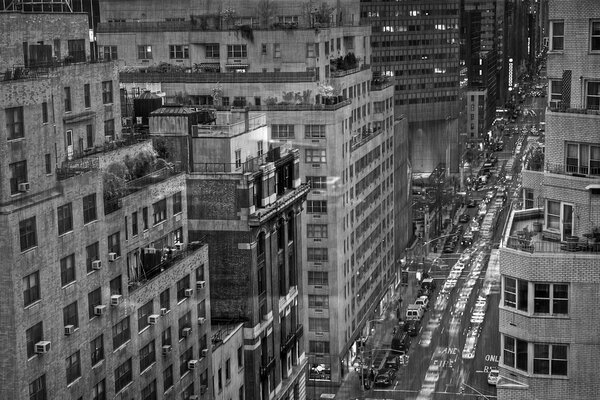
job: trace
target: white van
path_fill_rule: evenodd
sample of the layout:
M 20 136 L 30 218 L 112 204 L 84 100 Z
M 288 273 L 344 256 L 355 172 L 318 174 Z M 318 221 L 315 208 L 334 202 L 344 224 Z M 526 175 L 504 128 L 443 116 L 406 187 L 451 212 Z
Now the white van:
M 424 310 L 421 305 L 413 304 L 407 306 L 406 316 L 406 320 L 409 321 L 414 320 L 419 321 L 423 318 Z

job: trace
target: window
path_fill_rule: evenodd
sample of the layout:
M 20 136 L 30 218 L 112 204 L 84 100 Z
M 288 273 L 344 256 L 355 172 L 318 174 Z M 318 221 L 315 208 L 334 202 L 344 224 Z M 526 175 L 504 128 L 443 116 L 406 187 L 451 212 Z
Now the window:
M 93 366 L 97 364 L 104 359 L 103 334 L 101 334 L 90 342 L 91 365 Z
M 66 370 L 67 384 L 71 383 L 81 376 L 81 368 L 80 355 L 80 351 L 77 351 L 70 356 L 66 358 Z
M 27 354 L 27 358 L 30 358 L 36 355 L 35 350 L 35 344 L 43 340 L 43 324 L 41 321 L 34 325 L 30 328 L 26 330 L 26 340 Z
M 155 342 L 156 341 L 152 340 L 145 346 L 141 348 L 139 352 L 140 364 L 140 372 L 143 371 L 149 367 L 155 362 L 156 358 L 155 346 Z
M 273 56 L 275 58 L 281 58 L 281 44 L 277 43 L 274 43 L 273 46 L 274 53 Z
M 239 393 L 238 396 L 239 400 L 244 400 L 244 387 L 242 384 L 239 389 Z M 300 398 L 299 395 L 298 393 L 297 395 L 295 391 L 294 394 L 294 398 Z
M 568 314 L 568 284 L 534 283 L 534 313 L 551 314 Z
M 104 378 L 103 380 L 94 385 L 92 392 L 92 400 L 106 400 L 106 383 Z
M 562 80 L 558 79 L 560 80 L 552 79 L 554 80 L 550 80 L 550 100 L 553 101 L 561 101 L 562 99 Z
M 51 155 L 51 154 L 47 153 L 49 154 L 45 154 L 44 159 L 45 168 L 45 172 L 47 175 L 52 174 Z
M 155 400 L 157 399 L 156 386 L 156 380 L 152 380 L 148 385 L 143 388 L 141 393 L 142 399 L 143 400 Z
M 326 295 L 313 295 L 309 294 L 308 296 L 309 308 L 328 309 L 328 296 Z
M 307 261 L 316 262 L 324 262 L 328 261 L 328 249 L 326 248 L 309 248 L 311 247 L 307 248 Z
M 111 139 L 114 138 L 115 132 L 115 130 L 114 119 L 104 120 L 104 136 Z
M 182 193 L 180 192 L 173 194 L 173 214 L 177 214 L 182 212 Z
M 165 392 L 169 389 L 173 387 L 173 370 L 172 365 L 169 365 L 168 367 L 164 369 L 163 374 L 163 391 L 166 391 Z
M 221 392 L 223 388 L 222 377 L 222 368 L 219 368 L 218 371 L 218 391 Z
M 178 322 L 179 340 L 181 340 L 185 338 L 183 332 L 185 328 L 191 328 L 191 312 L 188 311 L 188 312 L 181 317 L 179 318 Z
M 522 311 L 528 311 L 528 282 L 523 280 L 519 280 L 514 278 L 504 277 L 504 307 L 516 308 Z
M 305 203 L 307 203 L 307 213 L 312 214 L 322 214 L 327 213 L 327 201 L 323 200 L 309 200 Z
M 220 58 L 220 48 L 219 44 L 206 44 L 206 58 Z
M 115 253 L 117 257 L 120 257 L 120 232 L 116 232 L 108 236 L 108 252 L 111 253 Z
M 311 353 L 324 354 L 328 354 L 329 352 L 329 341 L 311 341 L 313 340 L 309 341 L 309 352 Z
M 262 140 L 259 140 L 257 143 L 257 156 L 260 157 L 263 155 L 264 151 L 264 144 Z
M 546 205 L 546 227 L 549 229 L 560 230 L 560 202 L 557 201 L 547 200 Z
M 313 43 L 306 43 L 306 57 L 309 58 L 314 58 L 315 56 L 315 44 Z
M 86 148 L 89 149 L 93 147 L 94 147 L 94 140 L 93 125 L 89 124 L 87 125 L 86 126 Z
M 564 21 L 550 21 L 550 51 L 560 51 L 564 50 Z
M 524 191 L 524 196 L 525 200 L 524 203 L 525 209 L 529 209 L 534 208 L 534 190 L 525 188 Z
M 192 381 L 182 392 L 182 400 L 191 400 L 191 397 L 194 393 L 194 384 Z
M 142 210 L 143 225 L 143 229 L 146 230 L 147 230 L 149 226 L 148 221 L 148 207 L 144 207 Z
M 89 273 L 93 271 L 92 266 L 92 262 L 96 260 L 99 260 L 99 242 L 96 242 L 88 246 L 86 246 L 86 268 L 88 273 Z
M 119 392 L 132 381 L 132 362 L 130 357 L 129 359 L 115 369 L 114 376 L 115 374 L 115 392 Z
M 12 107 L 4 110 L 6 117 L 6 131 L 8 139 L 9 140 L 21 138 L 25 136 L 25 129 L 23 123 L 23 107 Z
M 103 81 L 102 84 L 102 98 L 103 104 L 112 104 L 113 102 L 113 82 L 111 81 Z
M 113 350 L 117 349 L 124 344 L 130 339 L 130 324 L 129 317 L 125 317 L 120 321 L 114 325 L 113 325 L 112 329 L 113 341 Z
M 168 327 L 162 332 L 161 337 L 161 345 L 163 346 L 170 345 L 172 344 L 171 337 L 171 327 Z
M 308 138 L 325 138 L 325 125 L 305 125 L 305 137 Z
M 64 87 L 64 111 L 67 112 L 68 112 L 72 111 L 71 94 L 71 88 L 69 87 Z
M 170 291 L 171 290 L 167 289 L 160 293 L 160 298 L 159 296 L 160 302 L 160 306 L 161 310 L 163 308 L 167 310 L 170 310 Z
M 13 163 L 9 164 L 10 176 L 11 174 L 10 181 L 10 186 L 11 194 L 16 194 L 20 192 L 19 188 L 19 184 L 22 183 L 28 182 L 27 175 L 27 161 L 20 161 Z
M 89 84 L 84 84 L 84 107 L 86 108 L 90 108 L 91 106 L 91 93 L 90 84 L 88 83 Z
M 165 220 L 167 216 L 167 206 L 166 199 L 163 199 L 153 204 L 153 217 L 154 225 L 155 225 Z
M 309 331 L 312 332 L 329 332 L 329 319 L 327 318 L 313 318 L 309 317 Z
M 261 55 L 267 55 L 267 44 L 263 43 L 262 45 L 261 43 Z
M 110 294 L 113 295 L 122 295 L 122 283 L 121 274 L 110 281 Z
M 566 376 L 568 368 L 567 367 L 568 363 L 567 356 L 567 345 L 549 344 L 533 344 L 533 374 L 554 375 Z
M 117 60 L 118 58 L 117 46 L 102 46 L 101 48 L 100 55 L 103 60 L 109 61 L 113 60 Z
M 592 110 L 600 110 L 600 81 L 588 81 L 586 84 L 586 108 Z
M 240 168 L 242 164 L 241 157 L 241 150 L 239 149 L 237 150 L 235 150 L 235 168 Z
M 73 204 L 69 203 L 64 205 L 57 208 L 58 222 L 58 234 L 61 235 L 73 230 L 72 206 Z
M 185 294 L 185 290 L 189 288 L 190 286 L 190 279 L 189 275 L 188 275 L 178 281 L 177 284 L 177 301 L 179 302 L 185 299 L 186 298 Z
M 305 149 L 305 162 L 308 163 L 326 163 L 327 161 L 326 154 L 326 150 L 324 149 Z
M 40 290 L 39 271 L 34 272 L 23 278 L 23 284 L 24 306 L 26 307 L 31 304 L 41 299 L 40 298 Z
M 327 177 L 325 176 L 307 176 L 307 182 L 310 182 L 312 190 L 313 189 L 327 189 Z
M 231 365 L 231 360 L 229 359 L 227 359 L 225 365 L 225 378 L 227 382 L 231 380 L 231 368 L 230 363 Z
M 97 219 L 96 198 L 96 194 L 94 193 L 83 197 L 83 212 L 84 224 L 86 224 Z
M 85 39 L 76 39 L 74 40 L 68 40 L 68 54 L 70 59 L 75 62 L 81 62 L 86 60 L 85 43 Z
M 99 286 L 98 288 L 89 293 L 88 294 L 88 298 L 89 318 L 91 319 L 95 317 L 95 307 L 102 304 L 101 297 L 101 289 Z
M 246 58 L 247 56 L 247 48 L 245 44 L 238 44 L 234 45 L 227 45 L 227 57 L 230 58 Z
M 46 102 L 42 102 L 42 123 L 47 123 L 49 122 L 48 109 L 48 103 Z M 6 130 L 9 132 L 11 131 Z
M 73 325 L 76 329 L 78 326 L 78 312 L 77 301 L 76 301 L 72 303 L 63 308 L 63 322 L 64 326 L 71 325 Z
M 327 225 L 325 224 L 307 224 L 307 237 L 310 238 L 327 238 L 328 236 L 328 232 Z
M 151 300 L 142 306 L 143 307 L 138 308 L 138 332 L 140 332 L 148 326 L 149 326 L 148 318 L 153 312 L 153 300 Z
M 180 355 L 180 377 L 187 373 L 188 369 L 188 361 L 190 361 L 193 357 L 193 346 L 189 348 L 184 352 Z
M 144 60 L 148 60 L 153 58 L 152 55 L 152 46 L 150 45 L 138 45 L 138 59 Z
M 243 356 L 244 358 L 243 350 L 243 346 L 239 346 L 237 350 L 237 361 L 238 369 L 242 368 L 244 364 L 244 361 Z
M 308 284 L 311 285 L 327 286 L 328 284 L 328 274 L 327 272 L 319 271 L 308 271 Z
M 76 277 L 75 260 L 75 254 L 70 255 L 65 257 L 60 260 L 61 282 L 61 286 L 65 286 L 70 283 L 75 281 Z
M 189 57 L 189 46 L 187 45 L 169 45 L 169 58 L 172 59 L 188 59 Z
M 43 375 L 28 384 L 29 400 L 47 400 L 46 386 L 46 382 L 45 375 Z
M 507 336 L 504 336 L 504 340 L 503 359 L 504 365 L 522 370 L 527 372 L 528 360 L 528 346 L 527 342 Z
M 291 139 L 295 138 L 294 129 L 294 125 L 286 124 L 274 124 L 276 125 L 272 125 L 271 130 L 272 134 L 272 138 L 277 139 Z

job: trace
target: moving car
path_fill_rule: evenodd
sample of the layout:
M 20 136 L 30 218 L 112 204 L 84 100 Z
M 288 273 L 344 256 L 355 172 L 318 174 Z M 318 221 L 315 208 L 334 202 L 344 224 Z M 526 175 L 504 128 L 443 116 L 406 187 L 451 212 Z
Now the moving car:
M 418 335 L 421 326 L 421 322 L 416 320 L 412 321 L 411 320 L 409 324 L 408 325 L 408 331 L 409 336 L 413 336 L 413 337 Z
M 462 223 L 469 222 L 470 218 L 471 217 L 467 214 L 464 214 L 460 215 L 458 220 Z
M 394 381 L 396 377 L 396 371 L 393 369 L 387 369 L 379 372 L 375 378 L 374 386 L 387 386 L 391 385 Z

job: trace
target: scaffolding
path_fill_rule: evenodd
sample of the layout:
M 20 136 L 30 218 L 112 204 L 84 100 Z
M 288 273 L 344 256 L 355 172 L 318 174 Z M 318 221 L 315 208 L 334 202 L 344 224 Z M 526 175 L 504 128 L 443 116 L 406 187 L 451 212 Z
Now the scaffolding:
M 72 0 L 0 0 L 0 11 L 12 11 L 36 13 L 43 12 L 54 12 L 58 13 L 73 12 L 72 4 Z

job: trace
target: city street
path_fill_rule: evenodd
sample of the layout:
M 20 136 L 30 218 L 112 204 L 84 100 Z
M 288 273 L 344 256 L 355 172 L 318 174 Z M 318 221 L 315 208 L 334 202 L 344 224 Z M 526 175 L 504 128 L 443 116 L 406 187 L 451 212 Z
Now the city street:
M 498 305 L 500 298 L 500 278 L 497 249 L 508 214 L 510 199 L 504 205 L 497 205 L 495 223 L 492 227 L 489 239 L 476 241 L 467 249 L 460 248 L 456 253 L 440 254 L 437 262 L 431 264 L 433 254 L 426 265 L 432 264 L 429 270 L 437 285 L 437 289 L 431 299 L 429 310 L 425 313 L 418 335 L 412 340 L 408 354 L 408 363 L 401 365 L 395 381 L 390 386 L 365 389 L 355 382 L 340 392 L 336 398 L 342 393 L 349 398 L 372 399 L 395 399 L 440 400 L 456 398 L 496 399 L 496 388 L 488 383 L 488 373 L 493 368 L 497 368 L 500 356 L 500 341 L 498 331 Z M 540 124 L 543 119 L 545 98 L 527 97 L 523 104 L 524 109 L 533 111 L 519 117 L 515 124 L 508 124 L 505 129 L 518 128 L 518 134 L 504 137 L 504 150 L 495 154 L 498 158 L 497 171 L 490 179 L 489 183 L 478 191 L 469 194 L 470 198 L 484 199 L 489 191 L 494 189 L 498 180 L 506 175 L 514 174 L 514 181 L 506 183 L 506 192 L 513 195 L 519 186 L 520 162 L 525 146 L 520 147 L 521 154 L 513 155 L 520 137 L 527 138 L 527 134 L 522 133 L 522 128 Z M 390 349 L 391 334 L 384 334 L 378 346 L 384 349 Z M 471 219 L 477 218 L 478 208 L 465 208 Z M 516 170 L 504 171 L 507 164 L 512 166 L 514 161 Z M 382 360 L 387 350 L 382 350 L 377 360 Z M 394 319 L 383 326 L 394 326 Z M 462 253 L 470 253 L 468 258 Z

